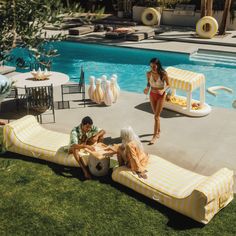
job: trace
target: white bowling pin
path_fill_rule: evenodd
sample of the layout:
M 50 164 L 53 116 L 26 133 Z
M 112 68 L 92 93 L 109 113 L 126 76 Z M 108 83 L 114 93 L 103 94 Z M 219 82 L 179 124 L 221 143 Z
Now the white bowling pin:
M 101 104 L 104 98 L 104 94 L 101 87 L 101 79 L 97 79 L 96 82 L 96 86 L 93 97 L 94 97 L 94 101 L 98 104 Z
M 120 93 L 120 89 L 117 83 L 117 81 L 115 77 L 112 77 L 111 80 L 111 92 L 112 90 L 114 101 L 113 99 L 114 104 L 116 102 L 118 98 Z
M 117 89 L 119 92 L 120 94 L 120 88 L 117 81 L 118 81 L 118 77 L 117 74 L 112 74 L 112 76 L 110 76 L 115 78 L 115 84 L 117 85 L 115 85 Z
M 102 75 L 101 78 L 101 86 L 104 93 L 105 93 L 106 89 L 106 85 L 107 77 L 106 75 Z
M 47 68 L 45 68 L 43 73 L 46 77 L 48 75 L 48 71 Z
M 111 106 L 114 99 L 113 94 L 111 90 L 110 81 L 107 80 L 106 83 L 106 90 L 104 96 L 104 101 L 105 105 L 110 106 Z
M 118 78 L 117 74 L 112 74 L 111 78 L 112 77 L 115 77 L 117 79 Z
M 94 76 L 90 76 L 89 81 L 90 79 L 90 85 L 88 91 L 88 95 L 91 100 L 94 101 L 94 96 L 93 98 L 95 89 L 96 88 L 95 83 L 95 77 Z

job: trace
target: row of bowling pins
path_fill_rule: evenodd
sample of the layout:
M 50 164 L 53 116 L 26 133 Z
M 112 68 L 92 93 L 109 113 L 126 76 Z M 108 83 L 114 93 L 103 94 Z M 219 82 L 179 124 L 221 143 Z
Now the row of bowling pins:
M 95 78 L 94 76 L 90 76 L 90 85 L 88 91 L 88 95 L 90 99 L 98 104 L 105 103 L 105 105 L 110 106 L 117 101 L 118 98 L 120 93 L 120 88 L 117 82 L 117 75 L 115 74 L 114 73 L 111 77 L 110 81 L 108 80 L 106 75 L 101 76 L 101 79 L 96 79 L 96 86 L 95 83 Z

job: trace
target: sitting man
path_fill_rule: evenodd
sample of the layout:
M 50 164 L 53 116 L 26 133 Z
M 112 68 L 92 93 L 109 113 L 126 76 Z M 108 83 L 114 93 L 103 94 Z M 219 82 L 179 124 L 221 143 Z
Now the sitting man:
M 86 148 L 87 149 L 94 152 L 94 148 L 95 147 L 91 146 L 97 142 L 102 142 L 104 137 L 105 131 L 100 129 L 93 125 L 93 123 L 92 119 L 88 116 L 87 116 L 82 119 L 82 120 L 80 125 L 72 129 L 70 136 L 70 144 L 69 153 L 73 153 L 74 156 L 76 160 L 79 164 L 82 169 L 83 172 L 86 179 L 91 179 L 91 176 L 82 159 L 79 154 L 80 149 Z

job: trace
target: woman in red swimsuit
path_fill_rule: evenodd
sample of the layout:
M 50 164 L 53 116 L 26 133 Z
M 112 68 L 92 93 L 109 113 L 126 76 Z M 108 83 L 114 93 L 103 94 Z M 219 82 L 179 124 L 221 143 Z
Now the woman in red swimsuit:
M 150 101 L 151 105 L 154 115 L 154 133 L 152 138 L 148 145 L 153 145 L 160 136 L 160 115 L 162 110 L 166 95 L 166 90 L 169 86 L 168 76 L 166 72 L 162 67 L 160 61 L 156 58 L 154 58 L 150 60 L 150 64 L 151 70 L 147 72 L 147 86 L 144 90 L 144 94 L 148 94 L 150 89 Z

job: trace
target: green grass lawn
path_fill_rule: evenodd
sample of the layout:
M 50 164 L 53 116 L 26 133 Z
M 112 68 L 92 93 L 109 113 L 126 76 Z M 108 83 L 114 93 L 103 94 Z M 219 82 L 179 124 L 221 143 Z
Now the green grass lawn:
M 11 153 L 7 153 L 0 156 L 0 235 L 144 235 L 236 235 L 236 201 L 231 202 L 230 205 L 217 214 L 209 224 L 205 226 L 175 212 L 112 181 L 110 174 L 106 177 L 85 181 L 79 168 L 68 168 L 22 156 Z

